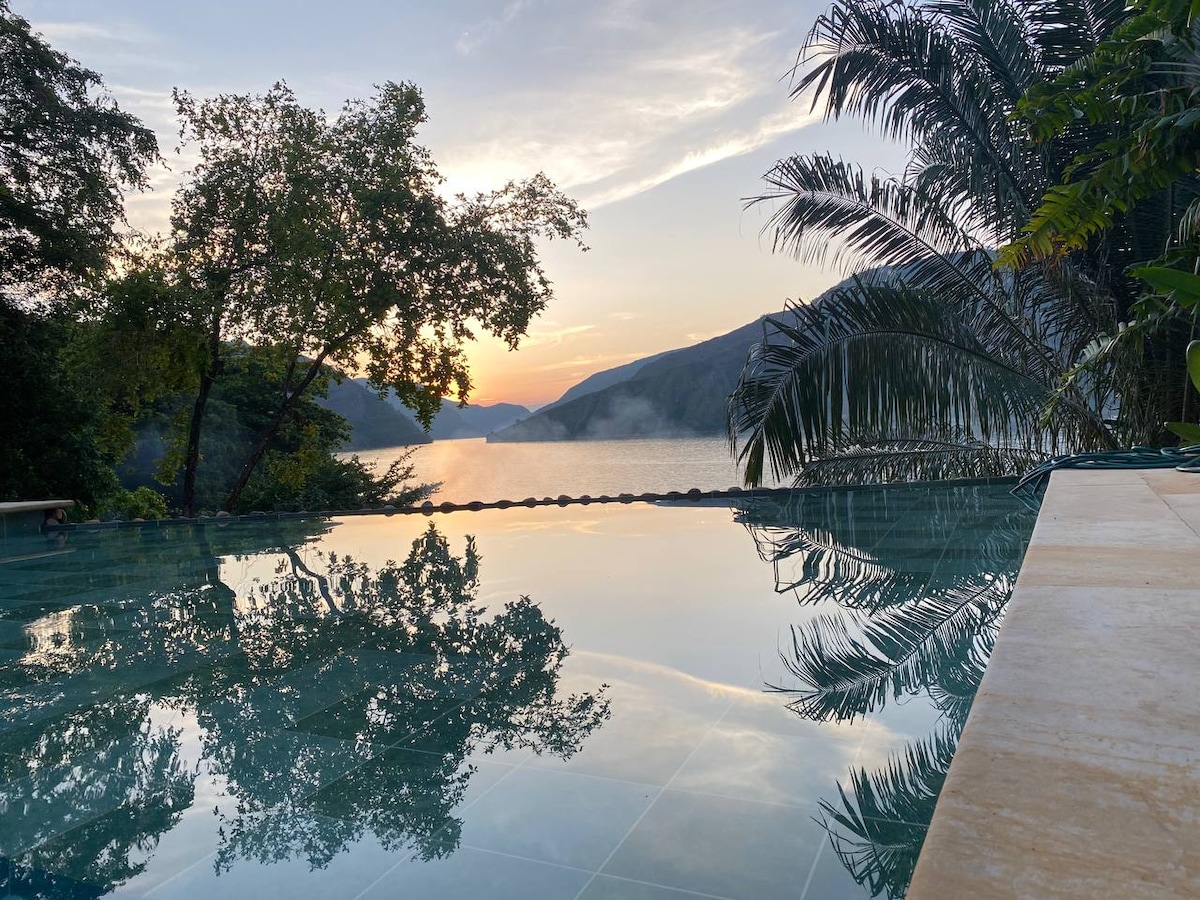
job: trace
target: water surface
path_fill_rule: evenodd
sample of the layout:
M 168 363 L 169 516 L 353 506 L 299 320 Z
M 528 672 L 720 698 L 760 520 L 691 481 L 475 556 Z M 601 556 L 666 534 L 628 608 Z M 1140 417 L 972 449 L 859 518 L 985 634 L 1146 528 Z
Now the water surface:
M 467 502 L 550 497 L 634 493 L 724 489 L 741 483 L 726 440 L 719 437 L 695 438 L 501 443 L 487 443 L 483 438 L 433 442 L 419 447 L 413 458 L 419 482 L 443 482 L 436 501 Z M 386 466 L 407 448 L 393 448 L 359 453 L 360 458 Z
M 979 488 L 808 493 L 731 509 L 685 505 L 546 508 L 320 521 L 111 530 L 1 548 L 0 607 L 0 894 L 27 897 L 415 897 L 462 898 L 814 900 L 902 896 L 1031 529 L 1032 518 L 1001 489 Z

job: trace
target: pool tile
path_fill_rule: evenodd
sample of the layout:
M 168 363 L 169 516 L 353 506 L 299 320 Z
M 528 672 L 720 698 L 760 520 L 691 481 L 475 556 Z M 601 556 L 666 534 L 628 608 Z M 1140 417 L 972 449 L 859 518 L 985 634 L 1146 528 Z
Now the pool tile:
M 410 695 L 402 685 L 394 689 L 371 688 L 360 691 L 326 708 L 300 719 L 291 725 L 297 732 L 352 741 L 366 741 L 383 746 L 404 742 L 411 749 L 423 749 L 432 742 L 436 751 L 436 724 L 463 704 L 456 698 L 421 699 Z M 431 728 L 430 737 L 421 739 L 413 737 Z
M 819 851 L 817 859 L 807 879 L 805 892 L 796 900 L 869 900 L 874 894 L 867 884 L 859 884 L 843 862 L 832 848 L 827 840 Z M 885 891 L 873 896 L 889 896 Z
M 220 771 L 232 780 L 237 780 L 240 791 L 252 794 L 257 806 L 266 808 L 286 800 L 298 800 L 320 789 L 375 756 L 383 748 L 341 740 L 286 731 L 275 731 L 262 735 L 247 735 L 241 738 L 242 745 L 236 748 L 224 747 L 233 750 L 232 754 L 220 759 Z
M 597 875 L 594 879 L 579 896 L 578 900 L 696 900 L 701 897 L 710 898 L 714 895 L 699 894 L 692 892 L 603 875 Z
M 346 823 L 310 815 L 299 821 L 286 817 L 269 818 L 225 846 L 225 852 L 204 859 L 147 891 L 144 896 L 156 900 L 197 900 L 217 897 L 289 900 L 312 897 L 352 898 L 364 891 L 403 858 L 370 835 L 347 827 Z
M 591 876 L 588 872 L 468 848 L 464 848 L 446 858 L 427 862 L 405 862 L 355 900 L 393 900 L 397 898 L 436 898 L 446 900 L 573 900 Z
M 464 812 L 463 845 L 592 871 L 601 865 L 649 805 L 658 791 L 653 787 L 565 773 L 519 768 Z
M 841 778 L 854 761 L 857 749 L 855 745 L 798 738 L 721 725 L 708 735 L 671 781 L 671 789 L 768 802 L 814 807 L 819 797 Z
M 600 873 L 607 874 L 738 900 L 795 900 L 805 882 L 819 846 L 827 838 L 824 830 L 813 818 L 815 810 L 789 806 L 706 796 L 667 790 L 657 799 Z
M 457 846 L 460 827 L 460 809 L 469 805 L 514 771 L 513 767 L 494 763 L 459 763 L 456 759 L 391 748 L 306 798 L 300 805 L 326 818 L 350 821 L 402 823 L 412 836 L 429 838 L 450 828 L 451 846 Z
M 10 859 L 0 858 L 0 890 L 4 891 L 4 898 L 51 898 L 67 900 L 98 897 L 105 893 L 104 886 L 85 883 L 64 875 L 48 872 Z
M 708 719 L 678 713 L 671 709 L 639 709 L 625 715 L 618 701 L 614 706 L 613 717 L 589 736 L 577 753 L 566 759 L 546 754 L 531 757 L 526 764 L 531 767 L 665 786 L 712 727 Z
M 100 817 L 125 804 L 129 790 L 136 786 L 136 779 L 128 775 L 68 766 L 41 772 L 11 781 L 0 787 L 0 856 L 14 857 L 62 834 L 86 822 Z

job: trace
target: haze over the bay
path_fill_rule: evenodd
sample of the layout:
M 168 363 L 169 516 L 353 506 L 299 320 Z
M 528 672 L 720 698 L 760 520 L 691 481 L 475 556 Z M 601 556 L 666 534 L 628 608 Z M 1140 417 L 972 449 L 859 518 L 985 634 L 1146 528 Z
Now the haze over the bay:
M 151 0 L 13 0 L 14 11 L 30 19 L 52 44 L 102 74 L 117 101 L 156 130 L 168 165 L 153 172 L 154 191 L 128 199 L 130 224 L 151 231 L 164 229 L 172 190 L 190 159 L 173 151 L 178 137 L 170 94 L 175 85 L 198 95 L 259 92 L 285 79 L 305 103 L 335 111 L 346 98 L 371 95 L 372 85 L 388 80 L 416 82 L 425 93 L 430 120 L 421 135 L 447 179 L 448 191 L 481 191 L 543 170 L 590 211 L 589 252 L 549 244 L 543 257 L 558 296 L 515 353 L 486 338 L 471 352 L 476 401 L 543 405 L 592 372 L 723 333 L 794 300 L 807 300 L 838 279 L 838 273 L 772 254 L 769 236 L 759 235 L 770 208 L 744 209 L 743 198 L 760 192 L 762 175 L 777 159 L 798 152 L 825 151 L 895 170 L 901 155 L 856 125 L 820 124 L 804 102 L 788 102 L 789 75 L 807 28 L 825 8 L 812 0 L 594 0 L 511 0 L 507 2 L 346 0 L 330 4 L 274 0 L 167 3 Z

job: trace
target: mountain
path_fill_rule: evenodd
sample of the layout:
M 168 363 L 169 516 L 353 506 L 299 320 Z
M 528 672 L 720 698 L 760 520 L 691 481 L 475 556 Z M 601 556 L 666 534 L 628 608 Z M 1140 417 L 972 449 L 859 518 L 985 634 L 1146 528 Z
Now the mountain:
M 350 423 L 353 432 L 344 450 L 362 450 L 393 446 L 430 443 L 431 439 L 412 419 L 404 416 L 374 392 L 364 387 L 354 379 L 345 379 L 340 384 L 330 382 L 328 397 L 316 399 L 320 405 L 340 415 Z
M 530 415 L 530 410 L 523 406 L 506 403 L 499 403 L 491 405 L 468 405 L 460 408 L 455 401 L 445 399 L 441 400 L 441 407 L 427 435 L 416 420 L 413 411 L 404 405 L 393 393 L 389 392 L 384 402 L 419 429 L 428 440 L 442 440 L 481 437 L 508 426 Z M 375 393 L 366 384 L 366 379 L 353 380 L 371 394 Z
M 763 338 L 762 317 L 731 332 L 690 347 L 669 351 L 594 375 L 567 391 L 559 401 L 534 413 L 528 418 L 488 437 L 488 441 L 533 441 L 647 437 L 674 437 L 724 433 L 727 397 L 736 385 L 751 346 Z
M 539 415 L 555 407 L 565 404 L 586 394 L 593 393 L 629 379 L 648 364 L 653 362 L 674 351 L 667 351 L 640 359 L 623 365 L 595 373 L 567 390 L 559 399 L 537 410 Z

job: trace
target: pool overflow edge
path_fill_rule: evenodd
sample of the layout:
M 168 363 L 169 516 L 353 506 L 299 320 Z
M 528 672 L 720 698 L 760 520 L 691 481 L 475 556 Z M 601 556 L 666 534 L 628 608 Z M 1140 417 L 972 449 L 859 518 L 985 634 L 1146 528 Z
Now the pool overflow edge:
M 236 515 L 219 513 L 213 516 L 179 517 L 152 520 L 96 521 L 43 526 L 43 532 L 124 528 L 151 528 L 185 525 L 226 525 L 232 523 L 381 515 L 431 515 L 435 513 L 470 512 L 481 510 L 620 503 L 693 504 L 705 501 L 719 501 L 723 506 L 732 501 L 789 496 L 798 493 L 920 489 L 936 485 L 940 487 L 1016 484 L 1016 477 L 985 478 L 855 485 L 711 490 L 690 489 L 686 491 L 591 496 L 587 495 L 537 498 L 531 497 L 522 500 L 472 501 L 464 503 L 426 501 L 419 505 L 399 506 L 387 505 L 376 508 L 265 513 L 260 511 Z

